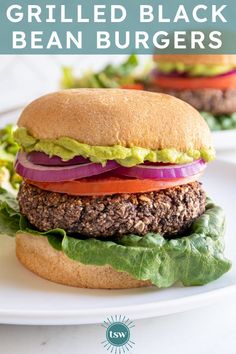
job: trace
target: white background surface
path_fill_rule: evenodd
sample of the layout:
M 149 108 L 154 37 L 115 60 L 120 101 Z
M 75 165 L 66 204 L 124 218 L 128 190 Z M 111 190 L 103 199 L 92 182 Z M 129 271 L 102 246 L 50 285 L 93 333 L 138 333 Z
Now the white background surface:
M 143 354 L 225 354 L 236 354 L 236 323 L 236 303 L 234 297 L 230 300 L 227 296 L 227 303 L 222 301 L 209 307 L 191 311 L 184 313 L 160 318 L 135 321 L 135 326 L 132 331 L 132 340 L 136 343 L 133 350 L 128 353 Z M 0 354 L 100 354 L 109 353 L 101 346 L 101 341 L 105 339 L 105 329 L 99 325 L 46 327 L 14 326 L 2 326 L 0 328 Z
M 132 339 L 136 344 L 132 353 L 189 354 L 220 354 L 224 353 L 231 354 L 236 354 L 236 304 L 235 295 L 207 307 L 179 314 L 147 320 L 135 321 L 136 326 L 132 331 Z M 105 337 L 105 330 L 101 325 L 36 327 L 30 326 L 18 326 L 0 325 L 0 354 L 78 354 L 100 354 L 108 352 L 99 344 Z M 1 76 L 0 87 L 0 110 L 16 105 L 28 102 L 31 99 L 45 92 L 56 89 L 60 75 L 60 65 L 71 63 L 78 67 L 88 65 L 100 66 L 104 60 L 107 61 L 111 58 L 94 57 L 86 58 L 73 56 L 69 57 L 18 57 L 6 57 L 0 57 L 0 72 Z M 236 151 L 230 151 L 218 154 L 218 157 L 236 161 Z

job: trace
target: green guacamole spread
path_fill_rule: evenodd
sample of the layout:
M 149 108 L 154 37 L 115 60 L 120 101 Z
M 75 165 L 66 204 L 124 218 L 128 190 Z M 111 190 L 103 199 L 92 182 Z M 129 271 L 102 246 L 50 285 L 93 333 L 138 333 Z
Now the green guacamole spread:
M 92 146 L 82 143 L 70 138 L 64 137 L 55 140 L 51 139 L 45 139 L 39 140 L 30 135 L 25 128 L 18 128 L 14 134 L 15 139 L 20 146 L 27 152 L 38 151 L 43 152 L 51 156 L 59 156 L 65 161 L 69 160 L 78 155 L 88 158 L 93 162 L 102 163 L 104 166 L 108 160 L 116 160 L 121 166 L 131 167 L 144 162 L 144 161 L 170 163 L 182 164 L 191 162 L 194 160 L 201 158 L 207 161 L 213 160 L 215 156 L 214 150 L 209 148 L 203 148 L 199 150 L 190 149 L 184 153 L 171 148 L 159 150 L 154 150 L 138 147 L 124 147 L 119 145 L 113 146 Z
M 158 70 L 163 73 L 168 74 L 172 72 L 176 71 L 179 73 L 186 73 L 191 76 L 196 77 L 200 76 L 209 77 L 218 75 L 223 74 L 232 70 L 236 67 L 232 65 L 208 65 L 202 64 L 188 65 L 181 62 L 159 62 L 158 65 Z

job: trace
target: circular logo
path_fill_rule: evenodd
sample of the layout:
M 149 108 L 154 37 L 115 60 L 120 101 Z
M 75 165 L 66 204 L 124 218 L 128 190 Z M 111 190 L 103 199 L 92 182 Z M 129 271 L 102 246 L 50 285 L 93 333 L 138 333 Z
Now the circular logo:
M 106 333 L 106 337 L 108 342 L 113 346 L 119 347 L 124 345 L 129 342 L 130 336 L 130 331 L 127 325 L 121 322 L 115 322 L 117 323 L 113 323 L 107 328 Z
M 128 352 L 132 349 L 136 342 L 130 339 L 131 335 L 131 330 L 135 326 L 134 322 L 125 316 L 119 315 L 112 315 L 114 316 L 107 317 L 107 319 L 103 321 L 102 326 L 106 328 L 105 336 L 106 337 L 101 343 L 106 350 L 113 354 L 124 353 Z

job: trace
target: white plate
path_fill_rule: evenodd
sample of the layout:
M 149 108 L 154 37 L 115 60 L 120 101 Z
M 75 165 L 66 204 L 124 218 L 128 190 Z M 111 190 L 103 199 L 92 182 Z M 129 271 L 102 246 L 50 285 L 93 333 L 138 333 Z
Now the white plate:
M 208 304 L 236 290 L 236 269 L 234 265 L 231 271 L 218 280 L 206 286 L 185 288 L 180 286 L 159 290 L 155 287 L 143 289 L 108 291 L 110 290 L 97 290 L 79 289 L 63 286 L 41 279 L 27 270 L 17 261 L 14 251 L 14 239 L 6 237 L 0 237 L 0 322 L 15 324 L 82 324 L 103 322 L 108 316 L 121 314 L 136 319 L 165 315 L 184 311 Z M 236 265 L 236 247 L 235 228 L 236 224 L 235 211 L 235 200 L 236 190 L 235 186 L 236 170 L 236 165 L 225 162 L 217 161 L 209 166 L 203 179 L 205 188 L 210 196 L 226 210 L 228 224 L 226 238 L 227 250 L 226 254 Z
M 219 131 L 213 132 L 213 135 L 214 145 L 216 149 L 216 151 L 221 151 L 225 150 L 236 149 L 236 129 L 232 130 Z

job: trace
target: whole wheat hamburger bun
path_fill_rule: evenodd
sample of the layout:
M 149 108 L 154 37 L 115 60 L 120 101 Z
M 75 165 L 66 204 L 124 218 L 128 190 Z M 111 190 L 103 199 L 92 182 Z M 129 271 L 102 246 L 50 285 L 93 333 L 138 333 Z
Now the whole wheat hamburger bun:
M 154 60 L 157 62 L 168 62 L 172 63 L 179 62 L 183 63 L 187 65 L 194 65 L 198 64 L 207 65 L 231 65 L 236 66 L 236 55 L 224 55 L 198 54 L 165 54 L 163 55 L 154 55 Z
M 56 139 L 62 137 L 72 138 L 80 142 L 95 146 L 110 146 L 119 145 L 127 147 L 135 146 L 153 149 L 174 148 L 179 151 L 184 152 L 189 149 L 212 148 L 212 138 L 207 124 L 198 112 L 185 102 L 165 94 L 147 92 L 143 91 L 115 89 L 75 89 L 66 90 L 46 95 L 34 101 L 23 110 L 17 126 L 24 127 L 34 137 L 40 139 Z
M 16 238 L 16 254 L 20 262 L 28 269 L 41 277 L 54 282 L 66 285 L 83 288 L 106 289 L 117 289 L 134 288 L 151 286 L 151 281 L 143 281 L 135 279 L 127 273 L 117 271 L 108 265 L 102 266 L 86 265 L 70 259 L 60 251 L 55 250 L 48 242 L 47 237 L 31 235 L 27 233 L 17 233 Z

